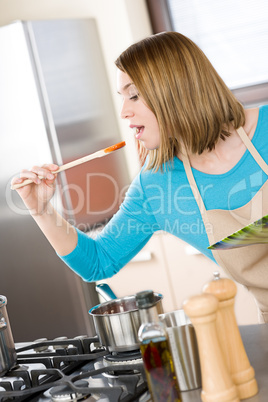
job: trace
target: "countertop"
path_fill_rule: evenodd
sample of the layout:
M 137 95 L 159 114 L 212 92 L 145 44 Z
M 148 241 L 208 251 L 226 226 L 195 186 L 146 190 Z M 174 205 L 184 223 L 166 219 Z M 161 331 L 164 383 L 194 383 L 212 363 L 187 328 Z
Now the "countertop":
M 268 402 L 268 324 L 258 324 L 256 325 L 250 325 L 240 326 L 239 328 L 245 349 L 251 365 L 255 371 L 255 377 L 257 381 L 259 389 L 258 394 L 253 397 L 245 399 L 244 400 L 248 402 Z M 198 390 L 182 392 L 181 394 L 182 398 L 182 402 L 198 402 L 202 400 L 200 395 L 201 391 L 199 388 Z

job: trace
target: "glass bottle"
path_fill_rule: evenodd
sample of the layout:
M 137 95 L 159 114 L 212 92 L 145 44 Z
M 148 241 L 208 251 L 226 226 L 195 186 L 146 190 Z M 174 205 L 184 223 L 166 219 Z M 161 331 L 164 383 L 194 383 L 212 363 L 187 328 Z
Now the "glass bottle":
M 159 320 L 155 297 L 153 291 L 149 290 L 147 291 L 143 291 L 136 294 L 136 300 L 142 324 L 141 324 L 138 335 L 144 366 L 149 389 L 154 402 L 181 402 L 180 390 L 174 368 L 173 361 L 168 341 L 168 338 L 165 325 Z

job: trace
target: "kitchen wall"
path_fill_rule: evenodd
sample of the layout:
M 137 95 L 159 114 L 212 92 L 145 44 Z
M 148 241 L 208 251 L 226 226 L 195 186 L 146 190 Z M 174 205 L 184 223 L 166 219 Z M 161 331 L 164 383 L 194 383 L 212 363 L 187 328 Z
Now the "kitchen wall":
M 116 69 L 114 65 L 114 61 L 121 52 L 129 45 L 149 35 L 152 31 L 145 0 L 41 0 L 0 0 L 0 25 L 5 25 L 17 20 L 29 20 L 71 18 L 95 18 L 97 24 L 110 86 L 109 90 L 112 92 L 116 110 L 118 111 L 118 120 L 123 140 L 127 142 L 126 153 L 128 161 L 128 166 L 130 178 L 134 177 L 138 170 L 139 166 L 137 154 L 133 151 L 134 141 L 129 132 L 128 125 L 119 118 L 120 104 L 120 100 L 116 91 Z

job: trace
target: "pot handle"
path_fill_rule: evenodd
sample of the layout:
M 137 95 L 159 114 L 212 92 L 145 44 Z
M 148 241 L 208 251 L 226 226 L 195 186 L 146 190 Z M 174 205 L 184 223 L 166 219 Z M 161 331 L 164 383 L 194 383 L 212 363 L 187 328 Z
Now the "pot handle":
M 0 331 L 5 330 L 7 328 L 7 324 L 4 317 L 3 316 L 0 320 Z
M 97 292 L 98 293 L 107 301 L 114 300 L 112 299 L 117 299 L 117 297 L 111 289 L 109 285 L 105 283 L 97 284 L 95 288 Z

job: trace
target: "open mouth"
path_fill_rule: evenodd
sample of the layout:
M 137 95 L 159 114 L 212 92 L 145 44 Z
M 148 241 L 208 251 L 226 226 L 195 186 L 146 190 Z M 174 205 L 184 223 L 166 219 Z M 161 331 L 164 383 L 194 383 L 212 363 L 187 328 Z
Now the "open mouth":
M 135 136 L 137 140 L 138 138 L 138 141 L 141 137 L 144 130 L 144 126 L 140 126 L 136 127 L 136 132 Z

